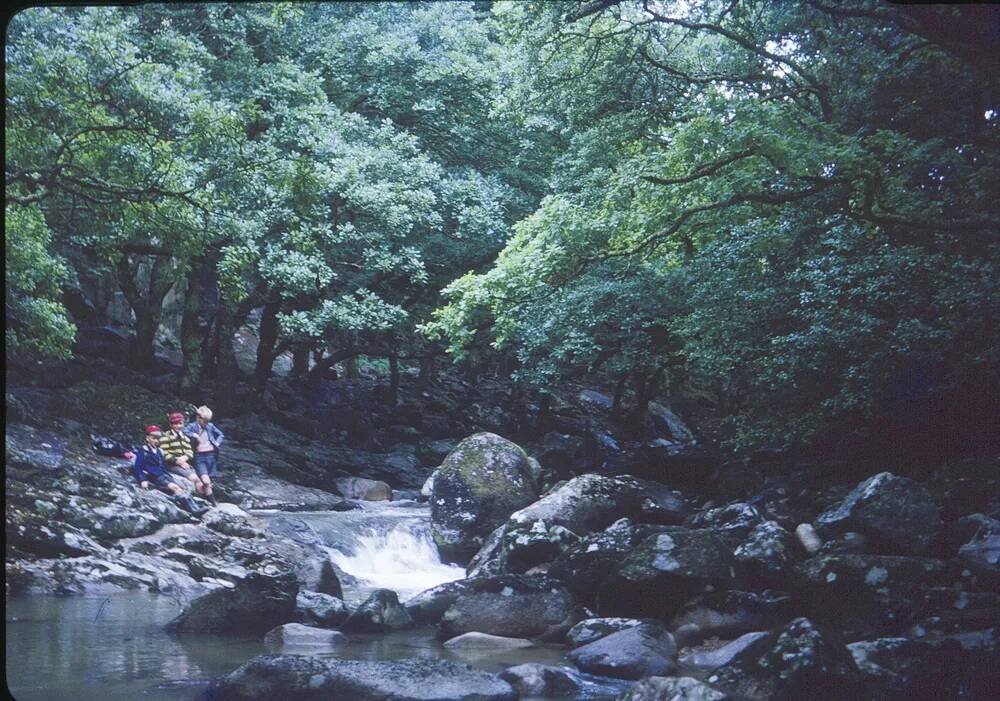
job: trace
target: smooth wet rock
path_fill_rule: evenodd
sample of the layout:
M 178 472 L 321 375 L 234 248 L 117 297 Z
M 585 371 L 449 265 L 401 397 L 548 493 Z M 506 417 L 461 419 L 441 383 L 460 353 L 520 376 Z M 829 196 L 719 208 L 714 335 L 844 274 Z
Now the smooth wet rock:
M 652 676 L 638 682 L 622 695 L 618 697 L 618 701 L 736 701 L 733 697 L 699 680 L 689 677 L 668 677 Z
M 735 565 L 737 576 L 745 582 L 767 586 L 780 586 L 785 580 L 795 562 L 795 544 L 793 536 L 775 521 L 765 521 L 754 528 L 744 541 L 734 552 Z
M 888 554 L 920 554 L 925 553 L 941 529 L 941 520 L 938 506 L 926 488 L 911 479 L 883 471 L 862 482 L 839 503 L 819 516 L 814 523 L 819 533 L 829 535 L 855 530 L 870 537 L 881 552 Z
M 511 514 L 510 519 L 512 524 L 526 526 L 541 520 L 548 527 L 559 525 L 580 536 L 602 530 L 619 519 L 640 512 L 642 498 L 641 487 L 638 481 L 627 477 L 611 477 L 593 474 L 586 474 L 575 477 L 537 501 Z
M 740 653 L 752 644 L 768 635 L 764 630 L 745 634 L 715 649 L 706 651 L 697 651 L 681 658 L 683 664 L 706 669 L 713 669 L 729 663 Z
M 640 513 L 635 517 L 643 522 L 667 525 L 680 525 L 693 514 L 694 508 L 681 492 L 656 482 L 639 480 L 641 491 Z
M 320 593 L 326 594 L 335 597 L 339 599 L 343 599 L 343 593 L 340 575 L 328 557 L 323 560 L 321 566 L 318 581 L 315 590 Z
M 616 632 L 573 650 L 566 655 L 582 671 L 594 674 L 626 679 L 639 679 L 645 676 L 664 675 L 675 669 L 677 649 L 673 637 L 660 626 L 646 624 Z
M 822 545 L 822 540 L 812 525 L 808 523 L 800 523 L 795 530 L 795 534 L 802 547 L 808 554 L 812 555 L 817 553 Z
M 259 538 L 264 536 L 264 531 L 256 525 L 253 519 L 237 507 L 233 509 L 213 508 L 202 516 L 201 521 L 206 527 L 225 535 L 242 538 Z M 235 505 L 226 504 L 227 508 Z
M 468 632 L 450 639 L 442 643 L 444 647 L 454 650 L 507 650 L 533 647 L 534 643 L 526 639 L 493 635 L 477 632 Z
M 392 488 L 385 482 L 358 477 L 347 477 L 334 480 L 337 489 L 343 496 L 350 499 L 370 501 L 391 501 L 393 497 Z
M 588 644 L 613 633 L 632 628 L 645 624 L 655 623 L 655 619 L 641 619 L 614 617 L 608 618 L 591 618 L 580 621 L 567 632 L 566 643 L 572 647 L 577 647 Z
M 528 663 L 507 668 L 499 674 L 500 678 L 508 682 L 521 697 L 540 696 L 546 697 L 557 696 L 566 696 L 578 690 L 580 686 L 570 673 L 561 668 L 533 663 Z
M 495 434 L 479 433 L 465 439 L 450 453 L 436 473 L 431 501 L 431 515 L 432 535 L 444 562 L 466 563 L 473 556 L 493 530 L 506 521 L 510 514 L 534 501 L 538 496 L 537 487 L 531 474 L 527 456 L 519 446 Z
M 350 616 L 350 611 L 344 601 L 336 597 L 324 593 L 303 590 L 298 593 L 296 600 L 296 617 L 302 623 L 331 628 L 339 626 Z
M 293 573 L 285 572 L 273 575 L 252 573 L 231 589 L 216 590 L 193 600 L 182 613 L 168 624 L 168 629 L 180 633 L 221 633 L 226 634 L 263 633 L 283 623 L 292 622 L 295 616 L 296 602 L 299 586 Z
M 440 626 L 443 637 L 451 637 L 463 633 L 477 631 L 501 636 L 549 639 L 560 639 L 580 618 L 578 608 L 571 594 L 556 580 L 540 575 L 501 575 L 480 580 L 471 585 L 467 591 L 461 594 L 442 616 Z
M 733 560 L 731 552 L 713 528 L 692 530 L 680 527 L 671 527 L 670 531 L 651 535 L 635 546 L 605 585 L 601 599 L 607 602 L 608 612 L 615 615 L 641 617 L 648 616 L 663 618 L 673 615 L 687 600 L 707 587 L 715 588 L 728 586 L 733 579 Z
M 399 602 L 396 592 L 386 589 L 380 589 L 373 592 L 341 625 L 341 630 L 361 632 L 384 632 L 388 630 L 397 630 L 413 626 L 413 620 L 407 611 Z
M 269 649 L 278 650 L 285 648 L 331 648 L 348 642 L 347 636 L 337 631 L 305 625 L 298 623 L 287 623 L 272 629 L 264 637 L 264 643 Z
M 447 582 L 422 592 L 411 598 L 404 605 L 416 624 L 431 623 L 437 623 L 446 610 L 454 603 L 461 594 L 465 593 L 476 580 L 472 579 L 464 579 L 451 582 Z
M 715 670 L 705 681 L 735 695 L 758 701 L 856 701 L 863 696 L 861 677 L 853 658 L 840 637 L 831 630 L 819 627 L 807 618 L 797 618 L 782 628 L 750 644 L 728 664 Z
M 516 701 L 517 695 L 507 682 L 494 675 L 475 670 L 468 666 L 434 659 L 416 658 L 392 661 L 362 661 L 294 655 L 263 655 L 255 658 L 215 682 L 209 692 L 213 701 L 318 701 L 322 699 L 349 699 L 353 701 L 495 701 Z

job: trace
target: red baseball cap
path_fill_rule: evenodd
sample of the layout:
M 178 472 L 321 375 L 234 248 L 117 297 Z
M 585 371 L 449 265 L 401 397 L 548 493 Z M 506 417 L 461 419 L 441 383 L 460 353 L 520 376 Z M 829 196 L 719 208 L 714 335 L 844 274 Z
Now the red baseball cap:
M 155 425 L 150 425 L 146 427 L 145 432 L 148 435 L 161 435 L 162 432 L 159 426 Z
M 183 414 L 179 412 L 176 412 L 169 414 L 168 419 L 171 424 L 178 422 L 183 422 L 184 418 Z

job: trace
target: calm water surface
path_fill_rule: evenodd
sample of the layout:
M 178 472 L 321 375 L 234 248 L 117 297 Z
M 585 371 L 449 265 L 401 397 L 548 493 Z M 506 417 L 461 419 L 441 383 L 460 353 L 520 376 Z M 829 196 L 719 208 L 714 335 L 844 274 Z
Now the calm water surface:
M 164 625 L 180 612 L 182 602 L 164 595 L 136 592 L 103 597 L 68 597 L 40 596 L 8 598 L 6 614 L 6 675 L 9 690 L 18 701 L 111 701 L 138 699 L 154 701 L 193 701 L 205 690 L 212 678 L 229 672 L 257 654 L 268 652 L 258 638 L 206 635 L 172 636 L 164 631 Z M 429 626 L 413 630 L 375 636 L 352 635 L 350 643 L 324 655 L 350 659 L 387 660 L 415 657 L 435 657 L 468 664 L 492 673 L 512 665 L 530 662 L 565 666 L 565 647 L 549 646 L 485 655 L 460 655 L 442 648 Z M 622 687 L 613 688 L 593 686 L 583 698 L 612 698 Z

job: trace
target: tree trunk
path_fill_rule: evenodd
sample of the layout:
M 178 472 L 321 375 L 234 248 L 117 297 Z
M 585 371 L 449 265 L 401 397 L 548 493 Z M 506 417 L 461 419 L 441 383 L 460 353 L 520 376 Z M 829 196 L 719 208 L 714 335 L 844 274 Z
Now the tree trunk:
M 420 359 L 420 364 L 418 380 L 418 387 L 422 390 L 427 389 L 433 380 L 435 369 L 434 356 L 429 355 Z
M 614 392 L 613 401 L 610 413 L 611 419 L 616 419 L 620 417 L 622 412 L 622 401 L 627 382 L 627 373 L 622 373 L 617 381 Z
M 393 354 L 389 356 L 390 376 L 390 388 L 388 401 L 391 406 L 396 406 L 398 402 L 400 381 L 399 364 L 397 355 Z
M 216 359 L 216 385 L 215 402 L 218 408 L 223 414 L 231 415 L 235 404 L 238 375 L 238 368 L 233 344 L 233 340 L 236 324 L 234 309 L 229 304 L 221 304 L 216 319 L 217 354 Z
M 262 313 L 258 335 L 259 341 L 257 350 L 253 384 L 255 392 L 259 395 L 263 393 L 271 374 L 272 366 L 276 356 L 275 349 L 277 344 L 279 328 L 277 316 L 280 309 L 280 301 L 270 301 L 265 304 Z
M 154 355 L 154 344 L 162 313 L 162 301 L 173 285 L 170 273 L 171 264 L 168 256 L 156 256 L 150 269 L 149 284 L 145 295 L 140 291 L 135 268 L 126 253 L 119 259 L 117 268 L 119 285 L 135 315 L 135 333 L 130 350 L 130 364 L 139 369 L 145 369 L 151 367 Z
M 539 412 L 535 429 L 536 435 L 540 437 L 544 435 L 550 423 L 552 412 L 551 410 L 552 398 L 550 394 L 543 392 L 540 398 L 540 403 Z
M 353 356 L 343 361 L 345 378 L 350 379 L 356 379 L 360 376 L 357 365 L 357 356 Z
M 182 396 L 194 396 L 198 394 L 199 387 L 206 377 L 204 366 L 216 299 L 215 283 L 212 265 L 207 261 L 195 261 L 189 272 L 181 326 L 181 344 L 183 356 L 180 390 Z
M 293 360 L 292 375 L 295 377 L 302 377 L 308 373 L 309 367 L 310 351 L 307 349 L 295 349 L 293 352 Z

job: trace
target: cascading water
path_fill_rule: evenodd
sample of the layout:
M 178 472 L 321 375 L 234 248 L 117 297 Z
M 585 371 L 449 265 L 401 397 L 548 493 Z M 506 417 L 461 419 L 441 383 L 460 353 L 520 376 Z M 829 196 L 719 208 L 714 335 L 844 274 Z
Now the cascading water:
M 329 550 L 332 562 L 348 576 L 343 583 L 345 599 L 355 602 L 365 599 L 373 590 L 383 588 L 394 590 L 402 601 L 436 585 L 463 578 L 465 574 L 464 567 L 442 564 L 431 536 L 429 509 L 425 506 L 411 505 L 395 505 L 383 502 L 362 502 L 359 510 L 344 512 L 309 512 L 294 514 L 314 529 Z

